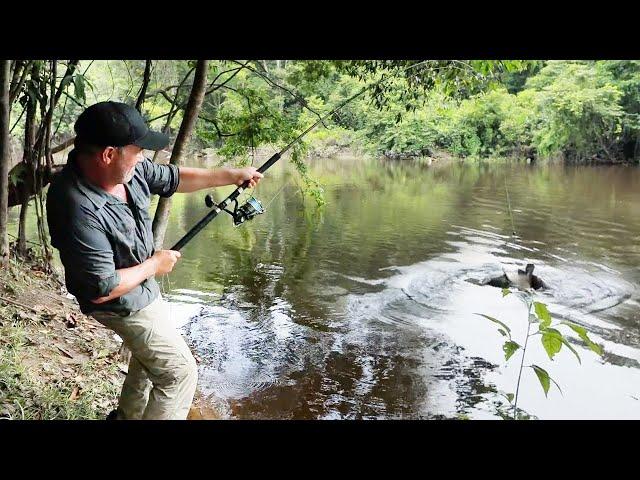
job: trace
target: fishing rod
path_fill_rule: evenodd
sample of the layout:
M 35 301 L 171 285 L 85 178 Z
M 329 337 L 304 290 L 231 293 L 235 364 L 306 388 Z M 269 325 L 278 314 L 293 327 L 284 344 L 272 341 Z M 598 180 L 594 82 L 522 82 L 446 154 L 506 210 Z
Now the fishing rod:
M 249 185 L 251 181 L 247 180 L 220 203 L 216 204 L 210 195 L 205 196 L 205 203 L 212 210 L 187 232 L 171 249 L 178 251 L 182 248 L 211 221 L 224 211 L 233 217 L 234 225 L 238 226 L 260 214 L 264 213 L 265 209 L 257 199 L 252 197 L 240 207 L 237 198 Z M 293 146 L 318 125 L 349 103 L 357 98 L 371 88 L 399 75 L 399 74 L 428 62 L 422 61 L 404 68 L 395 74 L 388 77 L 383 76 L 380 80 L 365 87 L 360 91 L 326 114 L 321 117 L 280 151 L 271 156 L 257 171 L 263 174 L 267 170 L 275 163 Z M 231 211 L 226 208 L 234 201 L 236 207 Z

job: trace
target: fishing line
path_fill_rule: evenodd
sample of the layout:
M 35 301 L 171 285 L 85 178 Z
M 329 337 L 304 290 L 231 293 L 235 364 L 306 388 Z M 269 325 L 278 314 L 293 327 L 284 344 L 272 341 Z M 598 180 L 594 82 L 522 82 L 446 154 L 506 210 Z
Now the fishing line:
M 516 236 L 516 233 L 514 223 L 511 206 L 510 202 L 509 191 L 508 191 L 506 175 L 505 174 L 504 180 L 508 210 L 511 222 L 512 230 L 512 236 Z

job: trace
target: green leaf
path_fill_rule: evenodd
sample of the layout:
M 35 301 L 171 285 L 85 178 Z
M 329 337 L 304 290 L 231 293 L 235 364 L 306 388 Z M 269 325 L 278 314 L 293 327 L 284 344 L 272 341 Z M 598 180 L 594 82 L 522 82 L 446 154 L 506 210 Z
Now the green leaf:
M 503 329 L 499 328 L 498 331 L 502 336 L 507 336 L 507 331 L 506 333 Z
M 566 345 L 569 350 L 572 351 L 577 358 L 580 364 L 581 364 L 581 360 L 579 355 L 575 349 L 570 344 L 566 339 L 566 338 L 563 337 L 562 340 L 563 344 Z
M 536 314 L 541 321 L 541 323 L 546 329 L 551 323 L 551 317 L 546 305 L 543 303 L 535 301 L 534 306 Z
M 550 386 L 550 378 L 547 372 L 543 369 L 535 365 L 530 366 L 532 367 L 537 376 L 541 385 L 546 397 Z
M 575 331 L 579 336 L 587 345 L 590 349 L 599 355 L 602 356 L 604 352 L 602 347 L 594 342 L 588 337 L 587 330 L 583 327 L 568 321 L 564 321 L 560 322 L 567 325 Z
M 506 398 L 509 402 L 509 403 L 513 403 L 514 395 L 513 393 L 508 393 L 506 394 L 502 393 L 501 395 Z
M 61 82 L 60 87 L 63 90 L 68 86 L 73 79 L 74 78 L 70 75 L 66 76 L 65 76 Z
M 558 389 L 560 392 L 562 396 L 563 394 L 563 393 L 560 387 L 556 381 L 551 377 L 549 377 L 550 379 Z
M 587 343 L 589 347 L 589 348 L 600 356 L 602 356 L 604 353 L 604 349 L 599 345 L 595 343 L 590 340 L 589 339 Z
M 77 74 L 73 77 L 74 83 L 74 88 L 75 96 L 80 99 L 82 103 L 86 103 L 86 99 L 84 85 L 84 78 L 81 74 Z
M 511 292 L 509 288 L 503 288 L 502 291 L 502 296 L 504 297 L 510 294 Z
M 23 177 L 26 171 L 26 167 L 24 163 L 20 163 L 9 172 L 8 181 L 15 187 L 23 181 Z
M 500 321 L 490 316 L 484 314 L 476 313 L 475 314 L 483 317 L 493 322 L 498 324 L 503 327 L 506 332 L 510 335 L 510 329 L 507 325 Z
M 503 348 L 504 353 L 505 351 L 505 360 L 508 361 L 511 356 L 521 347 L 518 343 L 511 341 L 509 341 L 504 343 Z
M 544 330 L 541 338 L 541 342 L 547 353 L 550 359 L 553 360 L 553 357 L 561 350 L 563 337 L 561 333 L 554 329 L 549 328 Z
M 563 321 L 560 323 L 568 325 L 571 328 L 583 339 L 587 336 L 587 332 L 585 328 L 578 325 L 572 322 L 567 321 Z

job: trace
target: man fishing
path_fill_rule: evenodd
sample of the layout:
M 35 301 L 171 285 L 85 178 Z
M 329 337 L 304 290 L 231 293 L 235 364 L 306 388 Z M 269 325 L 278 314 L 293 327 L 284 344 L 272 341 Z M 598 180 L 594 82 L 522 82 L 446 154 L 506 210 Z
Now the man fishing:
M 132 354 L 117 408 L 109 417 L 120 419 L 186 419 L 196 389 L 197 375 L 196 363 L 185 341 L 173 323 L 154 276 L 170 273 L 181 255 L 177 250 L 154 250 L 151 218 L 148 212 L 152 193 L 166 198 L 177 192 L 182 193 L 228 185 L 257 185 L 263 175 L 254 167 L 208 169 L 156 164 L 142 155 L 144 150 L 160 150 L 169 144 L 169 136 L 149 129 L 136 109 L 123 103 L 102 101 L 86 109 L 78 118 L 74 126 L 76 138 L 66 166 L 51 184 L 47 198 L 47 217 L 53 246 L 59 250 L 68 290 L 76 297 L 83 313 L 90 315 L 119 335 Z

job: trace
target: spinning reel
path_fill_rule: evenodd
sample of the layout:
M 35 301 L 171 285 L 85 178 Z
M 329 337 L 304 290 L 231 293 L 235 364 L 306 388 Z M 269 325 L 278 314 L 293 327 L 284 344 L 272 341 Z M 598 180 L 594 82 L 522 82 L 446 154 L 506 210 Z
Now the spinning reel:
M 234 222 L 234 226 L 238 226 L 260 214 L 264 213 L 265 209 L 259 200 L 252 196 L 244 203 L 240 207 L 237 199 L 233 200 L 235 204 L 233 211 L 231 211 L 225 208 L 221 208 L 221 209 L 232 216 Z M 211 195 L 207 194 L 205 198 L 205 202 L 208 208 L 218 207 L 213 200 Z

